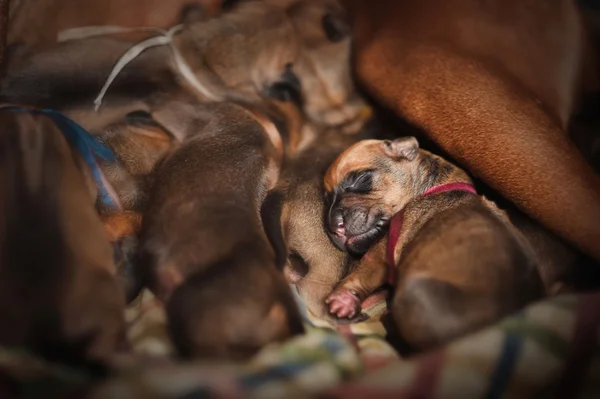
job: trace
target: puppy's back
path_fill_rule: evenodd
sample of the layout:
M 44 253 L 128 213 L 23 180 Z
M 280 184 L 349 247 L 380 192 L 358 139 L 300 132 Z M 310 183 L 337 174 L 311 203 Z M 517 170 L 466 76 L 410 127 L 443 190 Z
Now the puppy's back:
M 263 230 L 260 212 L 261 205 L 277 174 L 277 152 L 263 127 L 247 112 L 233 104 L 213 105 L 214 117 L 198 134 L 182 144 L 159 166 L 152 195 L 144 217 L 141 238 L 141 266 L 150 286 L 166 304 L 170 330 L 176 347 L 182 356 L 232 358 L 248 357 L 265 344 L 302 332 L 300 316 L 281 272 L 277 270 L 275 256 Z
M 404 223 L 415 223 L 416 227 L 404 246 L 398 268 L 398 281 L 394 299 L 393 314 L 404 339 L 416 349 L 425 349 L 450 340 L 494 321 L 542 296 L 542 286 L 536 266 L 534 253 L 509 224 L 508 220 L 503 220 L 495 210 L 480 197 L 469 193 L 444 193 L 419 199 L 406 207 Z

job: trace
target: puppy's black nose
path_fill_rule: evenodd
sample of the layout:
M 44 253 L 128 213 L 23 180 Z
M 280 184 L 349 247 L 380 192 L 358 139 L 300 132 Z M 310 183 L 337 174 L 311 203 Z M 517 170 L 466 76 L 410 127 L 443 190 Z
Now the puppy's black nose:
M 337 208 L 330 212 L 329 219 L 329 228 L 330 232 L 336 235 L 341 237 L 345 236 L 345 226 L 342 209 Z

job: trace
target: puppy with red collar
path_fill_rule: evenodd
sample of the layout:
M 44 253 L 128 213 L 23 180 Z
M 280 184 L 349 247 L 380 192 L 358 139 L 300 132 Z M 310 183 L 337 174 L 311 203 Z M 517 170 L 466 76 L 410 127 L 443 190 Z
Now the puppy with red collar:
M 437 156 L 420 149 L 416 138 L 406 137 L 392 141 L 364 140 L 349 148 L 332 164 L 325 177 L 325 187 L 328 197 L 327 229 L 330 237 L 336 246 L 351 253 L 362 255 L 367 252 L 357 266 L 329 297 L 330 311 L 340 317 L 354 317 L 360 306 L 360 302 L 386 281 L 386 262 L 391 266 L 389 282 L 395 286 L 392 312 L 398 331 L 412 349 L 424 350 L 491 322 L 541 296 L 542 292 L 534 251 L 496 206 L 477 194 L 467 173 Z M 389 224 L 389 240 L 382 239 Z

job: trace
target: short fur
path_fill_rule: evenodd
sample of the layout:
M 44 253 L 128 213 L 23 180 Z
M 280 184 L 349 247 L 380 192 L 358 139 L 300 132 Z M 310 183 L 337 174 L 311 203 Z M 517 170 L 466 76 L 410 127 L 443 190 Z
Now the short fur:
M 403 225 L 395 247 L 394 256 L 397 276 L 392 311 L 399 333 L 413 350 L 427 350 L 496 320 L 542 296 L 542 286 L 537 269 L 537 258 L 529 244 L 510 223 L 507 217 L 492 203 L 477 195 L 456 191 L 420 196 L 428 189 L 442 184 L 459 182 L 473 184 L 466 173 L 443 159 L 418 148 L 417 140 L 410 137 L 388 141 L 368 140 L 360 142 L 343 153 L 327 172 L 325 182 L 330 195 L 329 233 L 337 244 L 352 248 L 355 252 L 372 246 L 385 232 L 380 220 L 388 222 L 398 211 L 403 213 Z M 369 250 L 357 266 L 328 298 L 331 311 L 339 317 L 354 317 L 359 310 L 361 301 L 385 283 L 387 275 L 386 248 L 387 240 L 383 239 Z M 360 176 L 368 166 L 370 187 L 361 184 Z M 371 236 L 365 233 L 373 230 L 377 233 Z
M 486 1 L 466 0 L 386 1 L 342 0 L 351 17 L 355 42 L 355 64 L 358 78 L 374 96 L 398 115 L 424 130 L 426 134 L 464 167 L 518 206 L 530 216 L 566 240 L 600 261 L 600 180 L 569 140 L 566 129 L 583 85 L 584 66 L 597 75 L 598 68 L 589 65 L 587 42 L 575 0 L 561 0 L 549 4 L 535 0 L 496 0 Z
M 214 118 L 194 137 L 190 138 L 168 157 L 159 167 L 150 201 L 142 223 L 141 246 L 142 263 L 150 288 L 166 303 L 170 330 L 176 347 L 183 357 L 246 358 L 269 342 L 280 340 L 303 331 L 301 320 L 293 298 L 283 276 L 276 266 L 275 255 L 264 233 L 260 217 L 260 208 L 269 188 L 275 185 L 281 157 L 262 124 L 247 110 L 237 105 L 224 103 L 208 106 Z
M 85 167 L 53 122 L 45 116 L 18 112 L 0 111 L 0 180 L 1 184 L 0 251 L 2 258 L 0 272 L 0 341 L 2 345 L 26 347 L 48 358 L 61 361 L 109 364 L 118 351 L 126 347 L 125 326 L 123 317 L 124 301 L 116 280 L 111 248 L 94 207 L 92 185 L 85 182 L 89 175 L 81 172 Z

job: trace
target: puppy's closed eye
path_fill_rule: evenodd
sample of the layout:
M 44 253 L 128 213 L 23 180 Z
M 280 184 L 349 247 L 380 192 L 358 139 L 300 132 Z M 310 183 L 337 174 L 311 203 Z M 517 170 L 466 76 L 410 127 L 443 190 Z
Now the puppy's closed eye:
M 372 191 L 373 187 L 374 170 L 366 170 L 364 171 L 359 171 L 351 173 L 345 180 L 343 187 L 344 191 L 354 193 L 362 194 L 366 194 Z

